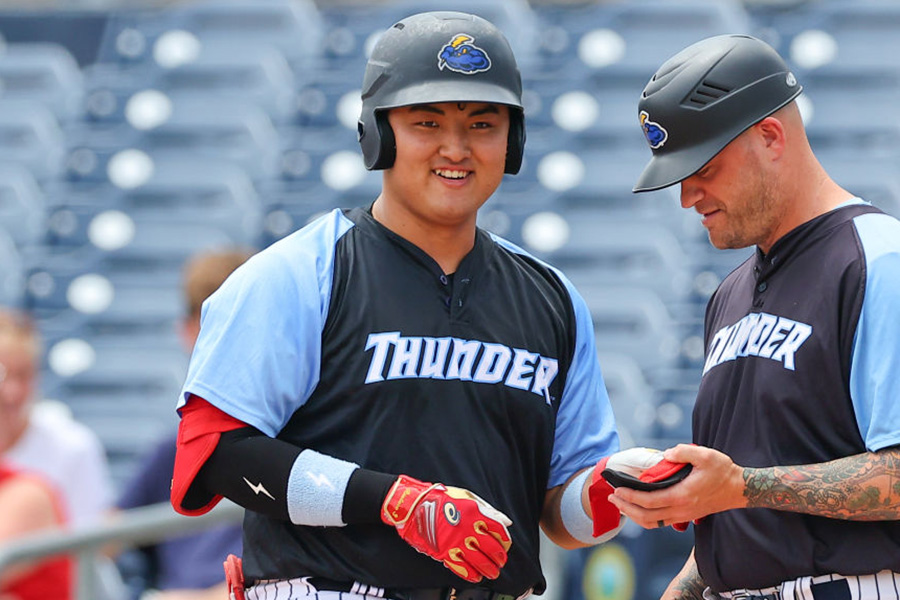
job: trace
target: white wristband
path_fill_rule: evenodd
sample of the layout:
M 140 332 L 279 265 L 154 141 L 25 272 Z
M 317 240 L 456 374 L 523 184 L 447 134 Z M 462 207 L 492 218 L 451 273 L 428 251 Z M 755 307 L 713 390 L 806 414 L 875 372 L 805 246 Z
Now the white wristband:
M 287 485 L 287 508 L 291 522 L 297 525 L 328 526 L 345 526 L 342 517 L 344 495 L 351 475 L 359 465 L 306 449 L 297 456 L 291 470 Z
M 620 517 L 619 526 L 599 537 L 593 537 L 593 521 L 584 509 L 582 501 L 582 493 L 586 480 L 593 476 L 593 469 L 587 469 L 572 480 L 563 493 L 560 504 L 561 519 L 564 527 L 571 536 L 582 543 L 591 546 L 603 543 L 615 536 L 623 528 L 625 521 L 625 516 Z

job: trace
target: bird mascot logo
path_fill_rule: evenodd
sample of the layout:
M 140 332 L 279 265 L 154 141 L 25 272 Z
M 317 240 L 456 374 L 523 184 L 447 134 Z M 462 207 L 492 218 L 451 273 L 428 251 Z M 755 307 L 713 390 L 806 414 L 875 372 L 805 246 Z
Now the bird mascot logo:
M 457 34 L 451 41 L 442 48 L 438 56 L 439 61 L 438 65 L 441 70 L 445 68 L 460 73 L 469 75 L 489 70 L 491 66 L 491 61 L 487 53 L 482 49 L 472 44 L 474 38 L 467 34 Z
M 657 123 L 649 120 L 649 114 L 645 111 L 640 111 L 640 122 L 646 138 L 649 144 L 652 149 L 657 149 L 664 145 L 668 136 L 667 131 Z

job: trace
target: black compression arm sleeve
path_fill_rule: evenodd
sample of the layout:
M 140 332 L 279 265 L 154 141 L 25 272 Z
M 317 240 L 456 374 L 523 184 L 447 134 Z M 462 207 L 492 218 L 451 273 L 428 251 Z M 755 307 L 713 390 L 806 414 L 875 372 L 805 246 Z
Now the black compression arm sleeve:
M 289 520 L 286 495 L 288 482 L 294 462 L 303 449 L 283 441 L 269 437 L 253 427 L 246 427 L 223 433 L 214 451 L 198 473 L 194 485 L 201 485 L 210 492 L 224 496 L 247 509 L 281 520 Z
M 210 492 L 224 496 L 247 509 L 281 520 L 289 521 L 287 489 L 293 465 L 303 448 L 267 436 L 253 427 L 245 427 L 222 434 L 216 448 L 199 472 L 194 484 L 201 486 Z M 364 469 L 355 469 L 348 482 L 342 507 L 342 518 L 345 523 L 379 523 L 382 503 L 397 476 Z
M 390 488 L 396 480 L 397 476 L 360 468 L 353 472 L 348 482 L 342 510 L 342 518 L 345 523 L 380 523 L 382 504 Z

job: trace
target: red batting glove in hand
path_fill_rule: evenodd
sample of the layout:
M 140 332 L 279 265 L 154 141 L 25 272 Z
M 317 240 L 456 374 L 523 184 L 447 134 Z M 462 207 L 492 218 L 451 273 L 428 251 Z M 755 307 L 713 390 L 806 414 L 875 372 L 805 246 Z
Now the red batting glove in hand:
M 245 600 L 244 587 L 244 581 L 242 569 L 242 559 L 230 553 L 224 563 L 227 590 L 229 594 L 229 600 Z
M 382 506 L 381 517 L 383 522 L 396 528 L 401 538 L 418 551 L 440 561 L 461 578 L 474 583 L 480 582 L 483 578 L 496 579 L 507 561 L 511 540 L 507 527 L 513 524 L 508 517 L 468 490 L 420 481 L 402 474 L 390 489 Z
M 617 526 L 620 518 L 618 510 L 607 500 L 614 488 L 622 486 L 645 491 L 651 491 L 668 487 L 684 479 L 691 471 L 692 465 L 688 463 L 676 463 L 665 459 L 662 451 L 643 447 L 636 447 L 621 451 L 600 460 L 595 467 L 592 482 L 589 488 L 589 496 L 593 514 L 594 528 L 593 536 L 597 537 Z M 680 523 L 676 530 L 682 531 Z

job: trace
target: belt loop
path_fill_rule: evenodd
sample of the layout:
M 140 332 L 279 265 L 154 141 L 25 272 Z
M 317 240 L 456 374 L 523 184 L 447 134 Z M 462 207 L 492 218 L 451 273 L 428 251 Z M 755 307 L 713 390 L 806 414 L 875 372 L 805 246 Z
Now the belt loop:
M 457 591 L 454 587 L 450 587 L 447 596 L 447 600 L 457 600 Z

